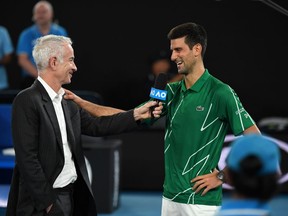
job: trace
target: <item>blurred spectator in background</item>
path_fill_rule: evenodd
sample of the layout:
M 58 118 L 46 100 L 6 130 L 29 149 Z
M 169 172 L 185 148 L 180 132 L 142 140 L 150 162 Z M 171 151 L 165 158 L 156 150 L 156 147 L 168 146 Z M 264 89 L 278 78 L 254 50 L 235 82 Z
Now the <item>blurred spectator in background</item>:
M 8 76 L 7 72 L 6 65 L 10 63 L 12 59 L 13 55 L 14 49 L 11 38 L 8 31 L 6 27 L 2 26 L 0 26 L 0 90 L 4 90 L 9 88 L 9 83 Z
M 261 215 L 266 216 L 271 215 L 271 210 L 268 203 L 278 190 L 278 181 L 280 169 L 280 154 L 278 146 L 268 137 L 256 134 L 250 134 L 235 140 L 232 144 L 230 152 L 226 160 L 227 164 L 228 182 L 234 187 L 233 194 L 230 200 L 223 203 L 222 207 L 219 212 L 218 216 L 238 216 L 247 215 L 252 216 Z
M 43 0 L 36 2 L 33 8 L 33 15 L 32 20 L 34 24 L 23 30 L 20 35 L 18 41 L 17 47 L 18 63 L 22 69 L 22 75 L 21 88 L 23 89 L 30 86 L 38 75 L 36 67 L 34 60 L 32 56 L 32 50 L 36 39 L 42 36 L 49 34 L 68 36 L 66 29 L 58 24 L 53 22 L 53 18 L 54 14 L 53 12 L 53 8 L 50 2 Z
M 176 68 L 173 70 L 171 62 L 169 53 L 164 50 L 160 50 L 160 51 L 153 55 L 149 58 L 148 62 L 150 69 L 150 70 L 147 77 L 146 87 L 147 91 L 145 90 L 146 91 L 148 96 L 151 88 L 154 84 L 156 77 L 161 73 L 166 73 L 168 78 L 168 82 L 173 82 L 178 81 L 182 79 L 182 75 L 178 73 Z

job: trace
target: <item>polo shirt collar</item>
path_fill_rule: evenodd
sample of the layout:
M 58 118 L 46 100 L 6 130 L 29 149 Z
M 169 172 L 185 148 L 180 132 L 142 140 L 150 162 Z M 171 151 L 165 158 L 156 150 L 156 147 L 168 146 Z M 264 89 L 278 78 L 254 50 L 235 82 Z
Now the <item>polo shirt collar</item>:
M 191 86 L 189 90 L 193 91 L 198 92 L 200 91 L 202 87 L 211 75 L 210 74 L 208 71 L 208 69 L 205 69 L 205 70 L 201 77 L 197 80 L 195 84 Z M 185 81 L 183 80 L 182 79 L 181 87 L 181 91 L 184 92 L 187 90 L 185 85 Z

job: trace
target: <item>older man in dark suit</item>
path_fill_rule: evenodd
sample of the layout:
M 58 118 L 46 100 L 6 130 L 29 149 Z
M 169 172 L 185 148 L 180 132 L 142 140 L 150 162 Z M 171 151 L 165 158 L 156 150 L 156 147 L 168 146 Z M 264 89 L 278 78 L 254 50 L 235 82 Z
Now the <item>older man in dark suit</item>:
M 32 216 L 45 215 L 61 215 L 70 216 L 74 215 L 85 216 L 97 216 L 97 211 L 89 180 L 83 152 L 81 145 L 81 134 L 93 136 L 100 136 L 130 131 L 138 127 L 140 119 L 151 118 L 150 107 L 155 106 L 156 102 L 150 102 L 138 108 L 124 112 L 117 113 L 118 109 L 106 108 L 113 116 L 92 117 L 89 113 L 79 108 L 72 100 L 61 99 L 65 92 L 61 85 L 70 83 L 73 75 L 77 68 L 74 61 L 74 52 L 71 39 L 63 36 L 47 35 L 37 40 L 33 50 L 33 55 L 38 71 L 38 77 L 32 86 L 21 91 L 14 99 L 12 117 L 12 130 L 16 161 L 10 190 L 6 215 Z M 160 105 L 152 112 L 157 118 L 161 114 L 162 106 Z

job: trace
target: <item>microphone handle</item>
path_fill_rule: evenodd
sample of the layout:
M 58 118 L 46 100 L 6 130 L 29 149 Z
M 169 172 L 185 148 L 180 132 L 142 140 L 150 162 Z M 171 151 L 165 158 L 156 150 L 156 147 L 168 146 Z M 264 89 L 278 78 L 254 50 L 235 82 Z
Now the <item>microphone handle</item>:
M 159 100 L 155 99 L 154 101 L 158 102 L 157 103 L 157 104 L 151 107 L 150 108 L 151 115 L 151 119 L 154 119 L 155 118 L 153 114 L 153 112 L 156 106 L 157 107 L 159 103 Z

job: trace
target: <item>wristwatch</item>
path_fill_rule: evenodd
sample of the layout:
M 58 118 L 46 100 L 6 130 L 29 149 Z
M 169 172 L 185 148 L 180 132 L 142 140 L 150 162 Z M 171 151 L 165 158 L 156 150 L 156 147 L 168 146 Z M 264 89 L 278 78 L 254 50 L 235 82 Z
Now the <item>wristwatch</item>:
M 220 170 L 217 174 L 217 178 L 223 182 L 224 184 L 225 180 L 225 175 L 223 171 L 224 170 Z

